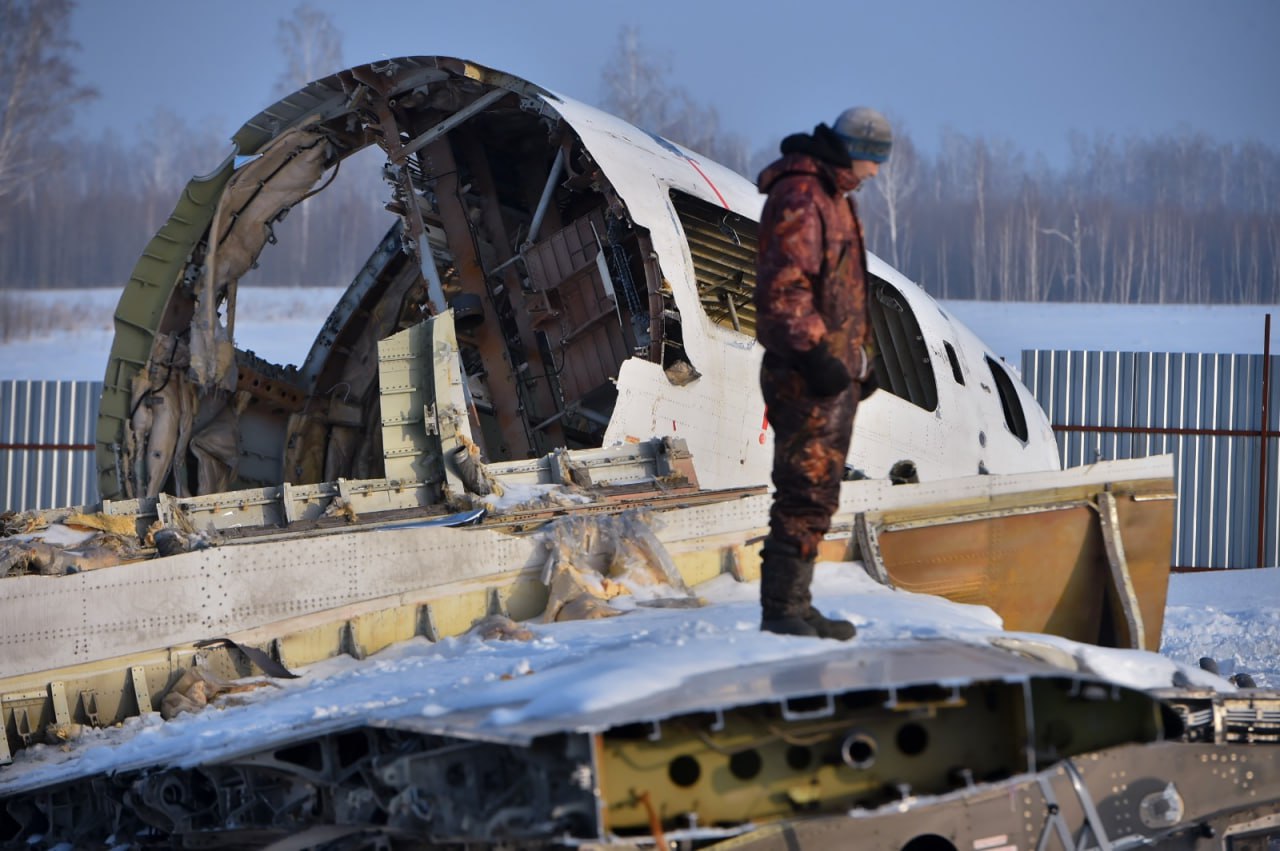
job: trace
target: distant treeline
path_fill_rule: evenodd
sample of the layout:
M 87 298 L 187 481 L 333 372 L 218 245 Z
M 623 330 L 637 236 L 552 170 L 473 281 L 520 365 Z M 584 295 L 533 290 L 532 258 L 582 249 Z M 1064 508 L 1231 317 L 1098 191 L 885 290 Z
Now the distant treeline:
M 1280 300 L 1280 154 L 1266 147 L 1216 144 L 1198 136 L 1080 142 L 1069 166 L 1058 171 L 1027 162 L 1021 152 L 980 138 L 948 137 L 935 157 L 918 153 L 906 132 L 899 131 L 891 163 L 858 196 L 871 249 L 937 296 L 951 298 L 1187 303 L 1274 303 Z M 223 157 L 215 134 L 191 130 L 169 115 L 147 142 L 130 148 L 113 141 L 77 142 L 63 148 L 60 168 L 49 171 L 24 194 L 0 199 L 0 288 L 82 287 L 124 284 L 147 242 L 170 213 L 189 176 L 211 170 Z M 280 244 L 266 248 L 254 283 L 289 285 L 345 285 L 393 219 L 383 208 L 387 193 L 369 159 L 344 164 L 340 180 L 278 225 Z M 767 159 L 761 151 L 751 166 Z
M 173 212 L 182 191 L 193 175 L 211 173 L 231 150 L 216 132 L 191 130 L 170 114 L 157 119 L 154 136 L 138 146 L 125 147 L 116 140 L 74 142 L 62 148 L 62 167 L 49 171 L 21 197 L 0 198 L 0 288 L 38 289 L 72 287 L 123 286 L 150 239 Z M 334 184 L 294 210 L 274 227 L 279 244 L 268 245 L 260 257 L 260 266 L 245 278 L 259 285 L 346 285 L 395 218 L 383 209 L 388 194 L 366 155 L 343 163 Z
M 952 133 L 933 155 L 918 150 L 905 127 L 898 126 L 892 158 L 859 197 L 870 248 L 936 296 L 950 298 L 1187 303 L 1280 303 L 1280 150 L 1258 144 L 1223 144 L 1190 131 L 1136 139 L 1076 138 L 1069 163 L 1054 169 L 1007 143 Z M 71 0 L 0 0 L 14 26 L 0 33 L 0 89 L 19 105 L 0 114 L 0 289 L 123 285 L 152 235 L 165 222 L 191 175 L 211 172 L 230 152 L 222 132 L 189 125 L 173 113 L 157 112 L 134 145 L 112 137 L 54 142 L 75 104 L 96 94 L 73 86 L 72 45 L 55 35 L 65 31 Z M 267 246 L 250 282 L 265 285 L 345 285 L 394 219 L 383 209 L 390 192 L 379 178 L 380 153 L 372 149 L 344 164 L 334 185 L 302 205 L 276 226 L 279 244 Z M 756 148 L 720 126 L 717 111 L 668 79 L 668 65 L 641 47 L 636 31 L 627 27 L 603 76 L 602 108 L 705 154 L 751 178 L 775 156 L 777 144 Z M 281 54 L 290 58 L 279 94 L 341 66 L 340 38 L 326 14 L 302 5 L 280 24 Z
M 948 136 L 935 157 L 920 156 L 902 133 L 888 167 L 860 196 L 865 207 L 864 222 L 872 249 L 938 296 L 954 298 L 1170 303 L 1274 303 L 1280 300 L 1280 152 L 1260 145 L 1221 145 L 1199 135 L 1185 134 L 1125 140 L 1074 138 L 1070 164 L 1056 171 L 1032 162 L 1010 147 L 979 138 Z

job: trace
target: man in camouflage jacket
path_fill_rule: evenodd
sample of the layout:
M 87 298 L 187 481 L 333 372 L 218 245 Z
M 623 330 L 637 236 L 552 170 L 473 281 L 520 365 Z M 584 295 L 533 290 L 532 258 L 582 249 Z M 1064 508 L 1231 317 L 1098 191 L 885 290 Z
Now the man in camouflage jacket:
M 770 515 L 770 533 L 762 552 L 762 630 L 848 640 L 856 634 L 851 622 L 826 618 L 811 605 L 810 585 L 817 548 L 837 507 L 855 409 L 870 375 L 865 246 L 851 191 L 876 174 L 892 144 L 888 122 L 876 111 L 860 106 L 843 112 L 832 128 L 820 123 L 812 134 L 795 134 L 782 141 L 781 158 L 762 171 L 757 186 L 768 196 L 761 218 L 756 291 L 757 337 L 765 349 L 760 381 L 775 439 L 772 477 L 776 489 Z

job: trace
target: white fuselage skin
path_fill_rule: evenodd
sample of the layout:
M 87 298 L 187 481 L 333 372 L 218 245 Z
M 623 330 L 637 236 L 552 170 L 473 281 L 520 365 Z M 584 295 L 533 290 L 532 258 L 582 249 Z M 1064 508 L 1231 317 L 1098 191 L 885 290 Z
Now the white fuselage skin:
M 573 127 L 625 204 L 635 224 L 648 229 L 661 270 L 681 313 L 685 351 L 702 377 L 682 387 L 671 384 L 659 364 L 635 358 L 625 361 L 617 381 L 618 398 L 604 441 L 607 445 L 660 434 L 683 437 L 694 455 L 702 487 L 724 488 L 767 483 L 772 462 L 772 436 L 757 379 L 763 348 L 750 336 L 709 321 L 700 304 L 688 242 L 670 198 L 676 189 L 758 222 L 764 200 L 754 184 L 721 165 L 644 132 L 615 117 L 570 99 L 550 96 L 546 102 Z M 1009 430 L 988 359 L 1000 361 L 968 328 L 948 315 L 934 299 L 879 258 L 869 254 L 869 271 L 900 291 L 915 316 L 927 347 L 937 388 L 937 407 L 930 412 L 886 391 L 876 392 L 858 405 L 848 464 L 871 478 L 884 478 L 899 461 L 912 461 L 921 482 L 987 473 L 1003 474 L 1061 469 L 1051 424 L 1029 391 L 1014 376 L 1012 384 L 1026 420 L 1026 441 Z M 965 383 L 956 381 L 944 343 L 951 343 Z

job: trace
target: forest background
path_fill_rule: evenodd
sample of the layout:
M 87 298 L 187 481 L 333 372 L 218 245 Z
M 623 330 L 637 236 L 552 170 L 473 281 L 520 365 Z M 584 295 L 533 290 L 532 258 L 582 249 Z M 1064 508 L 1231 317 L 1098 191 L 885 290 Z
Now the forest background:
M 949 299 L 1097 302 L 1270 304 L 1280 302 L 1280 151 L 1261 142 L 1218 142 L 1194 127 L 1148 136 L 1072 135 L 1067 162 L 1053 166 L 1005 141 L 950 129 L 934 153 L 916 147 L 909 128 L 897 120 L 891 161 L 858 197 L 871 249 L 937 297 Z M 107 131 L 97 136 L 67 132 L 69 114 L 98 95 L 76 72 L 76 44 L 65 34 L 73 0 L 0 0 L 0 278 L 0 291 L 123 285 L 146 243 L 167 218 L 190 176 L 211 172 L 228 154 L 226 135 L 167 110 L 156 111 L 136 144 Z M 342 167 L 348 174 L 279 225 L 280 244 L 265 252 L 249 284 L 345 286 L 392 219 L 384 209 L 389 190 L 377 178 L 381 153 L 372 149 Z M 626 26 L 618 34 L 612 62 L 599 70 L 599 90 L 567 93 L 674 140 L 751 178 L 776 155 L 779 139 L 748 139 L 723 126 L 714 105 L 698 100 L 670 77 L 670 60 L 646 48 L 636 28 Z M 330 16 L 304 3 L 279 21 L 276 35 L 283 66 L 273 88 L 264 84 L 263 104 L 344 67 L 341 35 Z M 21 324 L 20 305 L 0 293 L 0 327 Z

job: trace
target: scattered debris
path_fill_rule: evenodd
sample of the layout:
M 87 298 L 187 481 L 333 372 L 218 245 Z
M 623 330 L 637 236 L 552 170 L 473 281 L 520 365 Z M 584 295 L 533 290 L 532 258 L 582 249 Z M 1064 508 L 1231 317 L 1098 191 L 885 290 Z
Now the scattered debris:
M 607 602 L 623 595 L 645 600 L 668 598 L 695 600 L 651 527 L 653 516 L 645 510 L 634 510 L 615 515 L 566 517 L 549 524 L 542 533 L 549 552 L 542 580 L 549 588 L 549 599 L 542 618 L 544 622 L 591 619 L 618 615 L 623 612 Z
M 273 684 L 270 680 L 264 679 L 249 681 L 227 681 L 200 667 L 196 666 L 186 670 L 161 701 L 161 716 L 166 720 L 170 720 L 183 712 L 199 713 L 212 701 L 219 696 L 249 692 Z
M 0 537 L 7 537 L 31 533 L 46 528 L 48 524 L 46 519 L 38 512 L 19 512 L 7 511 L 0 514 Z
M 38 538 L 10 541 L 0 544 L 0 577 L 34 574 L 50 576 L 65 575 L 112 566 L 141 558 L 142 554 L 136 544 L 130 538 L 108 533 L 100 533 L 74 545 L 51 543 Z
M 504 615 L 495 614 L 477 621 L 468 634 L 484 640 L 519 641 L 530 641 L 535 637 L 533 632 L 525 626 Z
M 74 528 L 98 530 L 122 537 L 136 537 L 136 521 L 133 515 L 111 515 L 100 512 L 89 514 L 76 512 L 71 514 L 63 521 L 64 525 Z
M 159 556 L 163 557 L 210 547 L 211 543 L 207 535 L 199 532 L 190 533 L 168 527 L 162 527 L 149 533 L 149 537 L 154 544 Z
M 325 510 L 323 516 L 326 517 L 343 517 L 350 523 L 356 522 L 358 518 L 357 512 L 349 500 L 340 496 L 334 498 Z
M 483 461 L 480 447 L 464 434 L 459 434 L 460 446 L 455 450 L 453 458 L 459 476 L 468 493 L 483 496 L 495 495 L 500 497 L 503 493 L 502 487 L 487 469 Z

